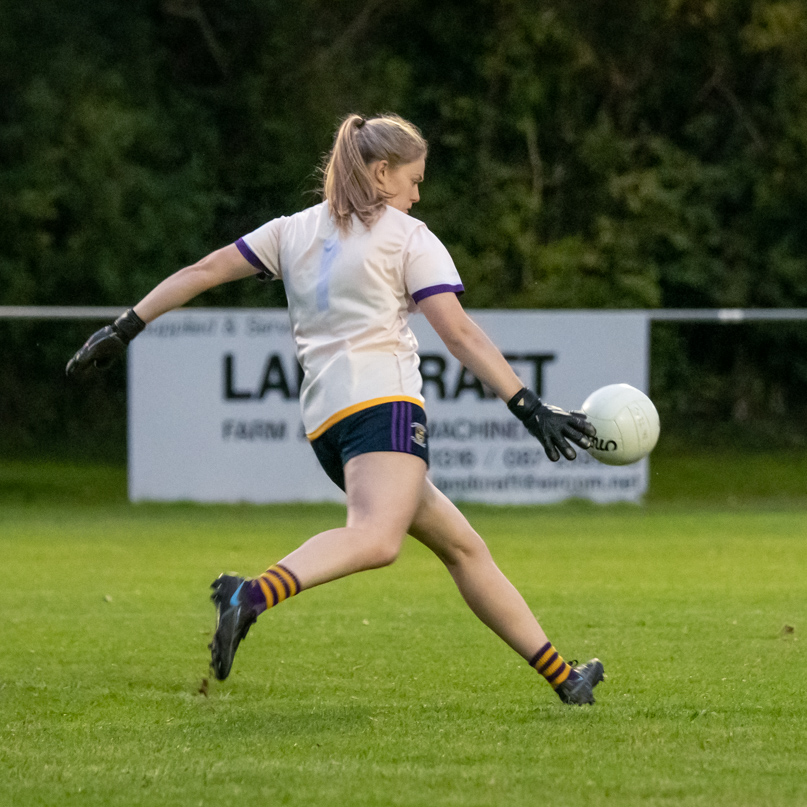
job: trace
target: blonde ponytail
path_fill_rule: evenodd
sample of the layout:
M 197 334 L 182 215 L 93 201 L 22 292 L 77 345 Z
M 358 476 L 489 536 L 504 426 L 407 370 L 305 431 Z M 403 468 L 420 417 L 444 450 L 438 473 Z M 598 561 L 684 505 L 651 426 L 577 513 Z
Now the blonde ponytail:
M 415 161 L 427 153 L 427 144 L 417 127 L 397 115 L 384 115 L 369 119 L 352 113 L 342 121 L 336 134 L 333 147 L 325 163 L 322 194 L 329 204 L 331 215 L 338 228 L 344 232 L 351 228 L 353 213 L 368 229 L 384 210 L 386 199 L 376 184 L 369 166 L 376 161 L 386 160 L 392 168 Z

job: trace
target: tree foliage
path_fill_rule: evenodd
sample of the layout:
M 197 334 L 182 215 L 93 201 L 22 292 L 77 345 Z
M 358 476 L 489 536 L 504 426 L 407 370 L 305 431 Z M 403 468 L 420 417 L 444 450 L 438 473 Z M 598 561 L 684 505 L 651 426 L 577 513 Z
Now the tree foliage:
M 110 0 L 40 0 L 32 5 L 16 0 L 0 6 L 0 118 L 0 304 L 131 304 L 168 273 L 271 219 L 315 202 L 319 166 L 340 116 L 394 110 L 418 123 L 431 143 L 427 177 L 417 212 L 449 246 L 468 289 L 466 304 L 478 307 L 786 307 L 807 305 L 807 8 L 801 0 L 555 0 L 398 0 L 298 0 L 148 0 L 123 4 Z M 235 284 L 207 294 L 205 304 L 282 305 L 280 285 Z M 772 334 L 756 334 L 744 354 L 742 365 L 761 379 L 781 345 Z M 698 337 L 679 335 L 665 367 L 703 363 Z M 807 384 L 807 360 L 794 357 L 785 388 Z M 789 335 L 803 349 L 804 336 Z

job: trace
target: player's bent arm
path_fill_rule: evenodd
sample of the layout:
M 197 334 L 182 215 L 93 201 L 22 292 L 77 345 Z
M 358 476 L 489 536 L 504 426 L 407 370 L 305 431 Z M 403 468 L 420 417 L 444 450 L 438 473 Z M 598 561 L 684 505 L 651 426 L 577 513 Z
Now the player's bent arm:
M 590 438 L 597 434 L 582 412 L 568 412 L 553 406 L 546 406 L 535 393 L 525 387 L 499 351 L 486 335 L 466 314 L 453 293 L 443 293 L 420 300 L 420 307 L 451 353 L 508 404 L 508 408 L 542 444 L 549 459 L 554 462 L 563 456 L 568 460 L 575 460 L 576 454 L 569 441 L 584 449 L 590 447 Z
M 231 244 L 211 253 L 196 263 L 182 269 L 171 275 L 159 284 L 134 307 L 134 311 L 144 323 L 148 323 L 165 313 L 183 305 L 203 292 L 224 283 L 244 278 L 255 274 L 255 269 L 241 254 L 235 245 Z
M 152 321 L 161 315 L 184 304 L 201 293 L 215 286 L 255 274 L 255 269 L 241 254 L 235 245 L 230 245 L 212 253 L 196 263 L 175 273 L 164 280 L 139 302 L 135 308 L 127 310 L 112 323 L 95 332 L 67 363 L 66 372 L 67 377 L 81 377 L 94 370 L 104 370 L 124 356 L 131 341 Z
M 480 327 L 466 314 L 455 293 L 447 292 L 430 296 L 420 301 L 419 307 L 450 352 L 456 358 L 505 402 L 510 401 L 524 386 L 502 354 Z

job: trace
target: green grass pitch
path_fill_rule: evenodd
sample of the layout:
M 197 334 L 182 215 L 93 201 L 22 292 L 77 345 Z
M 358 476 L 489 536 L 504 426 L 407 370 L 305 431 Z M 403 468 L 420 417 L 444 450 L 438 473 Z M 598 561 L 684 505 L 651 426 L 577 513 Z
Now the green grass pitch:
M 0 805 L 316 805 L 594 805 L 804 805 L 807 801 L 807 639 L 807 463 L 803 456 L 732 463 L 662 460 L 653 465 L 654 491 L 645 507 L 596 507 L 580 503 L 544 508 L 464 508 L 501 566 L 523 593 L 566 658 L 600 656 L 608 673 L 593 708 L 564 708 L 544 682 L 468 612 L 439 561 L 411 540 L 396 565 L 305 592 L 262 617 L 240 649 L 229 681 L 204 683 L 214 614 L 207 586 L 223 570 L 258 573 L 315 531 L 340 523 L 340 507 L 276 507 L 130 506 L 123 500 L 121 471 L 0 463 Z

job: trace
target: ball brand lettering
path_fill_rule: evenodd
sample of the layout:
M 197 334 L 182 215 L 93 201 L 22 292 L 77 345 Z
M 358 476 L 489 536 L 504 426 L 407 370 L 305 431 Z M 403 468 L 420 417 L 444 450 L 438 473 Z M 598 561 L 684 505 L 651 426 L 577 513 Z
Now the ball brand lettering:
M 618 450 L 618 445 L 616 441 L 612 440 L 604 440 L 595 436 L 592 440 L 592 446 L 595 450 L 605 452 Z

